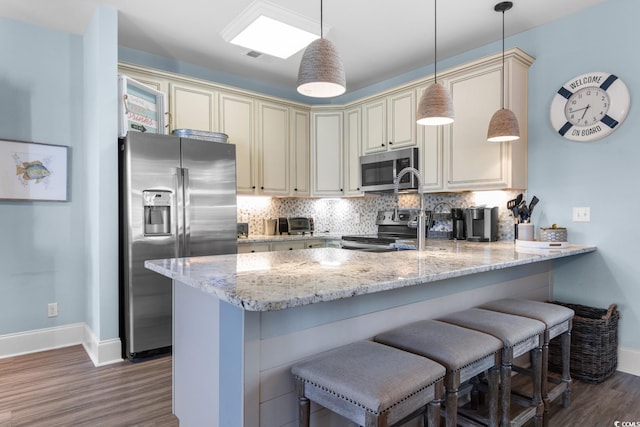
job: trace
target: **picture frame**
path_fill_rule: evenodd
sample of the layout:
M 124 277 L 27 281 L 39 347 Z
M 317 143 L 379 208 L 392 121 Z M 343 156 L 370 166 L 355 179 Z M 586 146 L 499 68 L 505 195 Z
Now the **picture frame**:
M 68 146 L 12 140 L 0 139 L 0 200 L 33 201 L 68 201 Z
M 119 129 L 118 133 L 120 138 L 124 138 L 129 131 L 165 134 L 165 121 L 164 100 L 165 94 L 131 78 L 125 75 L 118 75 L 119 104 Z

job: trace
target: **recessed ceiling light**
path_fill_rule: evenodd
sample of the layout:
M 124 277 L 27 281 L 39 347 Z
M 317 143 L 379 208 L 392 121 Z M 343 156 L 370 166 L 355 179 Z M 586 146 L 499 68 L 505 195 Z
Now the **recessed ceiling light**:
M 285 59 L 302 50 L 314 40 L 319 38 L 319 22 L 275 4 L 267 0 L 255 0 L 222 30 L 221 35 L 227 42 L 269 55 Z M 328 32 L 328 28 L 324 28 L 324 35 Z
M 287 24 L 265 16 L 260 16 L 248 26 L 240 33 L 229 42 L 252 50 L 285 59 L 301 50 L 314 40 L 320 37 L 308 32 Z

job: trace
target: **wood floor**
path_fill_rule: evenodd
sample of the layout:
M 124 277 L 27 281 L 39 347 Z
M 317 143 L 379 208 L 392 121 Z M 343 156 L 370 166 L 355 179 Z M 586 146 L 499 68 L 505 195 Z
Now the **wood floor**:
M 0 360 L 0 427 L 106 426 L 177 427 L 179 422 L 171 413 L 171 357 L 164 357 L 137 363 L 124 362 L 103 367 L 95 368 L 81 346 L 66 348 Z M 614 421 L 640 422 L 640 377 L 618 372 L 601 384 L 595 385 L 574 381 L 571 407 L 565 410 L 558 404 L 553 405 L 550 427 L 570 426 L 614 426 Z

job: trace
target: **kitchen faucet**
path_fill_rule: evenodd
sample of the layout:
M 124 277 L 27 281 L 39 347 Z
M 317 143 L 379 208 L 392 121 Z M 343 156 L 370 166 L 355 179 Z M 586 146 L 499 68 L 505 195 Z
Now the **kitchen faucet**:
M 417 222 L 418 246 L 418 251 L 424 251 L 426 248 L 426 217 L 424 195 L 422 181 L 420 173 L 418 170 L 412 167 L 406 167 L 400 171 L 394 180 L 395 207 L 393 216 L 396 221 L 398 220 L 398 198 L 399 184 L 400 180 L 405 174 L 410 173 L 416 177 L 418 182 L 418 191 L 420 199 L 420 207 Z

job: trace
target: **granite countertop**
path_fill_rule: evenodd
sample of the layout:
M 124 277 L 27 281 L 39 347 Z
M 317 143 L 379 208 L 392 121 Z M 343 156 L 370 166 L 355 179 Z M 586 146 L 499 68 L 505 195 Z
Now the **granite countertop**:
M 562 249 L 546 249 L 516 250 L 513 242 L 474 243 L 459 241 L 428 241 L 426 252 L 402 251 L 379 253 L 372 253 L 334 248 L 323 248 L 299 250 L 156 260 L 145 261 L 145 266 L 149 269 L 215 296 L 222 300 L 248 311 L 271 311 L 377 292 L 537 262 L 595 251 L 597 247 L 571 245 Z
M 238 243 L 263 243 L 285 241 L 308 240 L 340 240 L 343 234 L 337 233 L 318 232 L 313 234 L 301 234 L 289 235 L 285 234 L 281 235 L 280 234 L 272 235 L 250 235 L 247 237 L 239 237 L 237 240 Z

